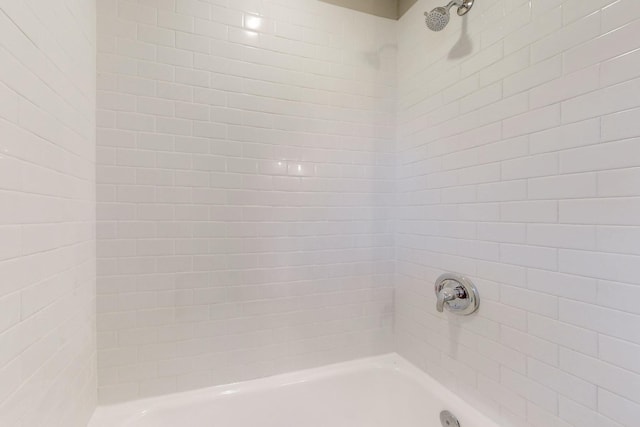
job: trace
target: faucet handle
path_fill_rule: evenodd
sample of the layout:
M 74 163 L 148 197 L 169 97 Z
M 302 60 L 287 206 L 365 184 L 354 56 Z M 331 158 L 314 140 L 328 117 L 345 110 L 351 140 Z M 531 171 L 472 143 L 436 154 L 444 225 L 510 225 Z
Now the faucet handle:
M 462 276 L 451 274 L 444 274 L 438 278 L 435 287 L 435 291 L 437 298 L 437 303 L 436 307 L 438 312 L 443 312 L 445 308 L 454 313 L 462 315 L 469 315 L 476 311 L 479 307 L 479 295 L 476 287 L 470 280 Z
M 443 288 L 437 295 L 437 312 L 444 312 L 444 306 L 445 302 L 453 301 L 457 298 L 457 294 L 454 289 L 448 288 Z

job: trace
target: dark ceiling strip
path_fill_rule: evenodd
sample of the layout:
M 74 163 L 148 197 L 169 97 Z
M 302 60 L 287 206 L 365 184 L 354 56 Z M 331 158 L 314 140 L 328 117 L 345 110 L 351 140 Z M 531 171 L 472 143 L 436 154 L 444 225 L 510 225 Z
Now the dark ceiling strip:
M 391 19 L 397 19 L 401 16 L 415 4 L 417 0 L 319 0 L 328 3 L 347 8 Z

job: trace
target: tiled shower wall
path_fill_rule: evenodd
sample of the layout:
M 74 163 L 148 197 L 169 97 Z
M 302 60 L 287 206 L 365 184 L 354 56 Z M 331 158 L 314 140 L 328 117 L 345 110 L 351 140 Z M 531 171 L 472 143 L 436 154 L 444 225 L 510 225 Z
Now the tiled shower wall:
M 95 8 L 89 1 L 67 0 L 0 1 L 0 348 L 0 425 L 4 427 L 84 427 L 96 404 L 95 280 Z
M 402 20 L 399 29 L 398 196 L 396 326 L 398 351 L 508 426 L 561 426 L 602 427 L 637 426 L 640 419 L 640 304 L 640 121 L 640 2 L 633 0 L 478 0 L 467 19 L 452 18 L 451 26 L 439 34 L 424 29 L 422 13 L 442 2 L 421 0 Z M 433 282 L 445 270 L 468 274 L 480 288 L 482 302 L 479 316 L 464 319 L 436 313 Z
M 98 0 L 98 272 L 98 342 L 101 401 L 107 402 L 224 383 L 390 351 L 392 347 L 393 239 L 390 209 L 392 203 L 395 100 L 395 22 L 358 13 L 313 0 L 138 0 Z

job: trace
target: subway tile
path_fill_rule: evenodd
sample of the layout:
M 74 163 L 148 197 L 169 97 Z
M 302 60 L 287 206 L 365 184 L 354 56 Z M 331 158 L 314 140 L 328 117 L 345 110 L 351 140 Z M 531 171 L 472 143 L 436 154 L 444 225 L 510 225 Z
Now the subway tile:
M 614 30 L 634 20 L 634 17 L 640 13 L 640 9 L 638 9 L 638 4 L 635 2 L 627 0 L 616 2 L 611 2 L 602 9 L 602 31 L 606 33 L 606 32 Z
M 627 196 L 632 197 L 638 195 L 638 183 L 640 183 L 640 168 L 627 168 L 623 169 L 609 170 L 598 173 L 598 196 L 603 197 L 623 197 Z
M 637 212 L 640 207 L 640 201 L 635 198 L 605 198 L 603 199 L 588 199 L 561 201 L 559 212 L 561 223 L 585 224 L 608 225 L 624 225 L 633 226 L 638 225 L 638 221 Z
M 114 265 L 101 258 L 101 277 L 137 277 L 136 294 L 123 283 L 105 295 L 100 305 L 105 310 L 113 310 L 114 295 L 120 295 L 118 307 L 134 314 L 133 319 L 101 316 L 102 328 L 114 329 L 116 348 L 134 347 L 139 357 L 121 369 L 120 384 L 135 383 L 136 390 L 122 388 L 125 399 L 131 392 L 139 397 L 240 379 L 234 375 L 195 379 L 200 371 L 212 369 L 213 360 L 191 365 L 192 356 L 215 350 L 228 359 L 238 346 L 250 346 L 265 330 L 261 312 L 282 311 L 280 322 L 308 322 L 306 315 L 289 315 L 291 308 L 312 307 L 319 316 L 337 315 L 354 330 L 365 331 L 364 323 L 353 317 L 353 311 L 367 312 L 371 320 L 387 318 L 392 296 L 389 282 L 380 278 L 388 272 L 392 243 L 388 205 L 392 200 L 393 79 L 390 64 L 372 74 L 373 86 L 357 81 L 349 58 L 329 45 L 328 35 L 337 30 L 333 21 L 310 21 L 301 27 L 275 18 L 255 35 L 241 28 L 251 4 L 225 6 L 192 0 L 148 2 L 157 15 L 157 26 L 141 21 L 136 41 L 154 45 L 157 56 L 137 63 L 137 79 L 123 80 L 122 88 L 110 88 L 110 94 L 132 96 L 105 100 L 105 113 L 131 113 L 125 101 L 135 100 L 136 113 L 154 118 L 153 129 L 139 115 L 101 124 L 115 127 L 105 138 L 105 147 L 122 148 L 111 164 L 106 150 L 99 179 L 104 178 L 106 186 L 120 185 L 120 206 L 100 204 L 100 216 L 120 218 L 118 236 L 136 243 L 134 255 L 118 250 L 118 243 L 104 244 L 118 260 Z M 181 372 L 162 371 L 166 380 L 150 369 L 140 376 L 129 368 L 144 360 L 172 359 Z M 243 332 L 210 340 L 211 317 L 226 325 L 232 318 L 248 325 Z M 277 348 L 280 364 L 305 347 L 303 339 L 290 337 Z M 125 326 L 135 323 L 146 328 L 171 328 L 157 344 L 155 335 L 128 334 Z M 368 344 L 361 341 L 348 345 L 339 360 L 354 354 L 369 355 Z M 365 327 L 388 349 L 389 326 Z M 313 300 L 312 295 L 325 295 L 324 286 L 331 290 L 354 286 L 355 290 Z M 454 101 L 476 87 L 462 85 L 447 92 Z M 110 401 L 119 400 L 109 390 L 117 384 L 109 381 L 100 384 Z M 461 252 L 483 255 L 480 247 L 460 243 Z M 370 284 L 380 288 L 380 303 L 371 304 Z M 250 368 L 247 361 L 234 360 L 233 372 Z M 347 332 L 332 330 L 329 339 L 340 342 Z M 451 227 L 442 229 L 443 234 L 466 235 Z M 127 68 L 109 68 L 104 70 L 113 73 L 132 72 Z M 392 37 L 393 23 L 380 20 Z M 313 340 L 325 331 L 310 329 Z M 126 47 L 136 50 L 140 44 L 125 42 Z M 284 38 L 264 37 L 274 31 Z M 352 304 L 343 309 L 345 297 Z M 317 351 L 303 358 L 315 359 Z M 175 344 L 187 340 L 183 349 Z
M 596 279 L 577 276 L 536 269 L 527 269 L 527 288 L 536 291 L 567 298 L 591 303 L 595 303 L 598 292 L 598 284 Z
M 636 78 L 640 75 L 640 48 L 626 53 L 606 61 L 601 64 L 601 71 L 600 84 L 603 86 L 607 86 L 619 83 Z
M 531 402 L 539 406 L 552 414 L 558 413 L 558 397 L 555 391 L 537 382 L 532 380 L 526 376 L 506 368 L 502 368 L 501 373 L 501 383 L 505 385 L 512 390 L 517 390 L 518 394 L 526 398 L 527 402 Z
M 614 2 L 611 0 L 595 0 L 587 4 L 580 1 L 574 0 L 568 0 L 565 5 L 567 10 L 563 10 L 563 20 L 565 24 L 573 21 L 582 17 L 587 16 L 599 10 Z
M 558 299 L 554 296 L 531 291 L 517 287 L 503 286 L 501 289 L 501 302 L 506 305 L 516 307 L 525 310 L 530 313 L 535 313 L 554 318 L 558 318 Z
M 550 175 L 554 175 L 558 173 L 558 161 L 557 154 L 545 154 L 534 156 L 524 157 L 502 162 L 501 165 L 501 175 L 502 179 L 506 180 L 537 177 Z
M 561 120 L 560 113 L 560 105 L 553 105 L 551 106 L 542 108 L 537 110 L 533 110 L 518 116 L 503 121 L 503 133 L 505 137 L 513 137 L 521 135 L 540 131 L 558 126 Z
M 598 144 L 567 151 L 560 154 L 560 169 L 561 173 L 570 173 L 621 168 L 638 166 L 638 161 L 640 150 L 640 145 L 636 139 L 630 140 Z
M 478 239 L 498 242 L 503 243 L 517 243 L 521 244 L 526 242 L 526 225 L 522 224 L 502 223 L 479 223 L 477 230 Z
M 601 388 L 598 391 L 598 409 L 603 415 L 623 425 L 633 425 L 640 415 L 640 405 L 635 401 L 630 400 Z
M 640 376 L 596 359 L 570 350 L 560 349 L 560 365 L 561 369 L 578 376 L 599 386 L 614 393 L 622 394 L 632 400 L 636 404 L 640 397 L 638 390 L 640 386 Z
M 497 62 L 485 68 L 480 71 L 480 82 L 481 86 L 486 86 L 527 68 L 530 64 L 530 55 L 529 48 L 527 47 L 505 57 Z
M 601 130 L 600 119 L 597 118 L 571 124 L 559 126 L 551 129 L 538 132 L 529 135 L 530 143 L 530 149 L 532 153 L 540 153 L 558 151 L 570 148 L 590 145 L 599 143 Z
M 540 199 L 547 200 L 560 199 L 558 200 L 577 199 L 595 197 L 597 193 L 597 175 L 594 173 L 585 173 L 581 174 L 568 174 L 538 178 L 533 178 L 528 180 L 528 198 L 532 200 Z
M 599 351 L 598 355 L 601 360 L 629 370 L 640 374 L 640 370 L 636 363 L 640 354 L 640 346 L 626 341 L 621 340 L 605 335 L 599 335 Z
M 638 48 L 640 44 L 634 36 L 640 27 L 640 23 L 635 21 L 593 39 L 564 53 L 564 63 L 565 71 L 571 72 L 579 69 L 617 56 Z
M 560 299 L 560 320 L 610 336 L 616 337 L 628 340 L 636 343 L 640 343 L 640 334 L 632 328 L 625 328 L 624 325 L 632 324 L 636 320 L 638 316 L 633 314 L 621 312 L 614 309 L 601 307 L 580 302 Z
M 58 9 L 45 5 L 35 8 L 16 3 L 3 8 L 0 33 L 5 43 L 0 54 L 3 65 L 0 74 L 0 115 L 3 138 L 0 144 L 0 220 L 0 269 L 3 279 L 0 289 L 0 370 L 0 423 L 10 425 L 25 423 L 63 426 L 69 418 L 79 425 L 87 422 L 96 403 L 89 390 L 95 389 L 97 373 L 93 363 L 96 332 L 90 327 L 96 314 L 94 285 L 95 279 L 96 165 L 96 120 L 111 127 L 117 111 L 131 111 L 131 96 L 113 97 L 101 95 L 100 103 L 112 103 L 114 110 L 96 112 L 96 41 L 95 10 L 75 3 Z M 135 24 L 125 22 L 112 13 L 106 20 L 114 26 L 106 31 L 115 51 L 116 37 L 135 32 Z M 97 134 L 101 143 L 123 146 L 132 144 L 131 133 L 112 131 Z M 107 69 L 131 72 L 131 59 L 111 62 L 101 54 L 100 61 Z M 117 78 L 104 78 L 100 84 L 109 89 L 116 89 Z
M 528 324 L 529 332 L 535 336 L 557 344 L 560 346 L 572 349 L 582 354 L 597 355 L 598 337 L 596 332 L 581 328 L 546 317 L 540 316 L 529 312 L 528 317 Z
M 537 382 L 542 384 L 559 393 L 570 396 L 575 401 L 591 409 L 596 409 L 597 403 L 597 386 L 578 377 L 568 374 L 557 368 L 530 358 L 527 362 L 527 373 L 528 377 Z
M 522 352 L 526 355 L 552 366 L 558 366 L 558 345 L 549 341 L 534 336 L 525 331 L 521 331 L 501 325 L 501 342 L 505 345 Z
M 606 116 L 602 118 L 602 137 L 603 141 L 609 141 L 630 138 L 637 138 L 640 134 L 640 127 L 637 123 L 637 120 L 640 115 L 640 109 L 635 109 Z
M 595 410 L 591 410 L 584 406 L 577 403 L 569 398 L 560 395 L 560 418 L 567 421 L 573 425 L 578 425 L 588 427 L 622 427 L 622 426 L 609 418 L 599 413 Z
M 306 15 L 302 5 L 247 2 L 158 1 L 142 0 L 121 10 L 101 5 L 99 28 L 102 53 L 98 64 L 101 107 L 97 180 L 101 188 L 100 219 L 100 308 L 101 349 L 113 363 L 125 362 L 115 383 L 102 368 L 100 395 L 105 402 L 207 386 L 266 374 L 274 364 L 284 369 L 316 365 L 327 356 L 308 347 L 345 343 L 331 361 L 373 354 L 365 335 L 389 352 L 389 309 L 395 306 L 397 336 L 413 335 L 398 350 L 428 363 L 434 373 L 463 367 L 474 378 L 463 386 L 507 419 L 536 426 L 621 427 L 635 409 L 631 386 L 593 376 L 594 371 L 635 373 L 622 354 L 634 354 L 636 337 L 616 326 L 638 314 L 631 301 L 616 302 L 615 294 L 635 295 L 635 166 L 637 90 L 635 16 L 620 13 L 626 1 L 508 0 L 469 17 L 469 37 L 475 44 L 469 56 L 451 59 L 444 45 L 425 55 L 412 32 L 397 27 L 420 22 L 421 9 L 413 8 L 399 24 L 324 7 Z M 485 302 L 480 313 L 459 328 L 460 334 L 439 334 L 422 315 L 424 277 L 435 279 L 442 269 L 462 272 L 476 278 Z M 355 37 L 348 28 L 372 25 L 381 30 L 374 40 Z M 151 368 L 136 372 L 138 361 L 163 359 L 162 378 Z M 312 325 L 334 318 L 351 333 Z M 275 338 L 283 342 L 253 351 L 249 362 L 246 348 Z M 248 19 L 263 14 L 263 29 L 246 29 Z M 29 127 L 55 139 L 51 124 Z M 221 360 L 230 366 L 226 375 L 214 373 Z M 450 353 L 450 347 L 467 344 L 464 352 Z M 379 54 L 355 57 L 351 49 Z M 11 122 L 13 96 L 5 98 Z M 128 332 L 138 322 L 151 328 Z M 40 117 L 25 106 L 25 117 Z M 399 43 L 397 53 L 383 46 Z M 111 313 L 117 305 L 131 311 Z M 395 244 L 397 262 L 390 262 Z M 136 241 L 133 257 L 128 242 Z M 392 223 L 394 202 L 398 218 Z
M 575 46 L 582 45 L 583 43 L 596 37 L 600 34 L 600 12 L 595 12 L 581 18 L 565 25 L 557 31 L 531 45 L 531 59 L 533 63 L 537 62 L 563 52 Z M 564 6 L 562 11 L 566 10 Z
M 187 32 L 193 32 L 194 28 L 194 18 L 190 16 L 186 15 L 173 13 L 173 11 L 158 9 L 157 14 L 157 23 L 159 27 L 182 31 Z
M 596 229 L 597 235 L 597 249 L 609 253 L 616 253 L 632 255 L 640 255 L 640 250 L 637 244 L 639 231 L 637 227 L 613 227 L 601 226 Z
M 506 222 L 531 223 L 553 223 L 558 221 L 558 203 L 555 201 L 523 201 L 521 202 L 514 202 L 502 203 L 500 206 L 500 220 Z
M 562 76 L 562 59 L 559 55 L 528 67 L 524 70 L 505 78 L 503 82 L 503 95 L 508 96 L 531 89 L 558 78 Z
M 524 415 L 526 411 L 526 399 L 518 394 L 511 392 L 508 387 L 485 377 L 479 375 L 478 384 L 478 390 L 495 401 L 509 408 L 516 413 Z
M 143 5 L 125 1 L 118 1 L 118 16 L 124 20 L 153 25 L 157 23 L 157 9 Z
M 604 280 L 598 281 L 598 291 L 597 300 L 598 304 L 604 307 L 608 307 L 615 310 L 620 310 L 636 314 L 640 314 L 640 310 L 633 304 L 633 296 L 637 295 L 640 288 L 636 285 L 632 285 Z M 622 293 L 632 296 L 632 298 L 622 300 L 614 296 Z
M 168 46 L 172 47 L 175 46 L 175 33 L 172 31 L 151 25 L 145 25 L 142 23 L 138 23 L 138 39 L 144 42 L 162 46 Z
M 596 65 L 572 73 L 561 76 L 555 79 L 531 89 L 530 94 L 530 102 L 531 108 L 537 108 L 575 98 L 589 92 L 594 91 L 600 88 L 600 66 Z
M 611 86 L 582 95 L 573 98 L 562 103 L 562 117 L 563 123 L 573 122 L 614 113 L 636 107 L 638 106 L 638 96 L 640 93 L 640 79 L 636 79 Z
M 527 25 L 523 26 L 508 37 L 504 39 L 504 48 L 506 53 L 510 53 L 530 44 L 560 29 L 562 25 L 562 8 L 558 7 L 554 7 L 557 0 L 551 2 L 547 1 L 548 4 L 541 4 L 545 2 L 532 3 L 531 7 L 532 21 Z

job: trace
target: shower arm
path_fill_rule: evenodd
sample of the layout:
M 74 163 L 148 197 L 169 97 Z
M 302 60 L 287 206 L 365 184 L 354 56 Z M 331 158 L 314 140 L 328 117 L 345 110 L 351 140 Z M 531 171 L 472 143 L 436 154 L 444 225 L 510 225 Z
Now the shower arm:
M 463 16 L 467 14 L 473 5 L 475 0 L 451 0 L 444 8 L 448 11 L 454 6 L 458 8 L 457 13 L 459 16 Z
M 461 0 L 451 0 L 445 7 L 445 9 L 448 11 L 453 7 L 455 6 L 460 7 L 463 5 L 463 1 Z

